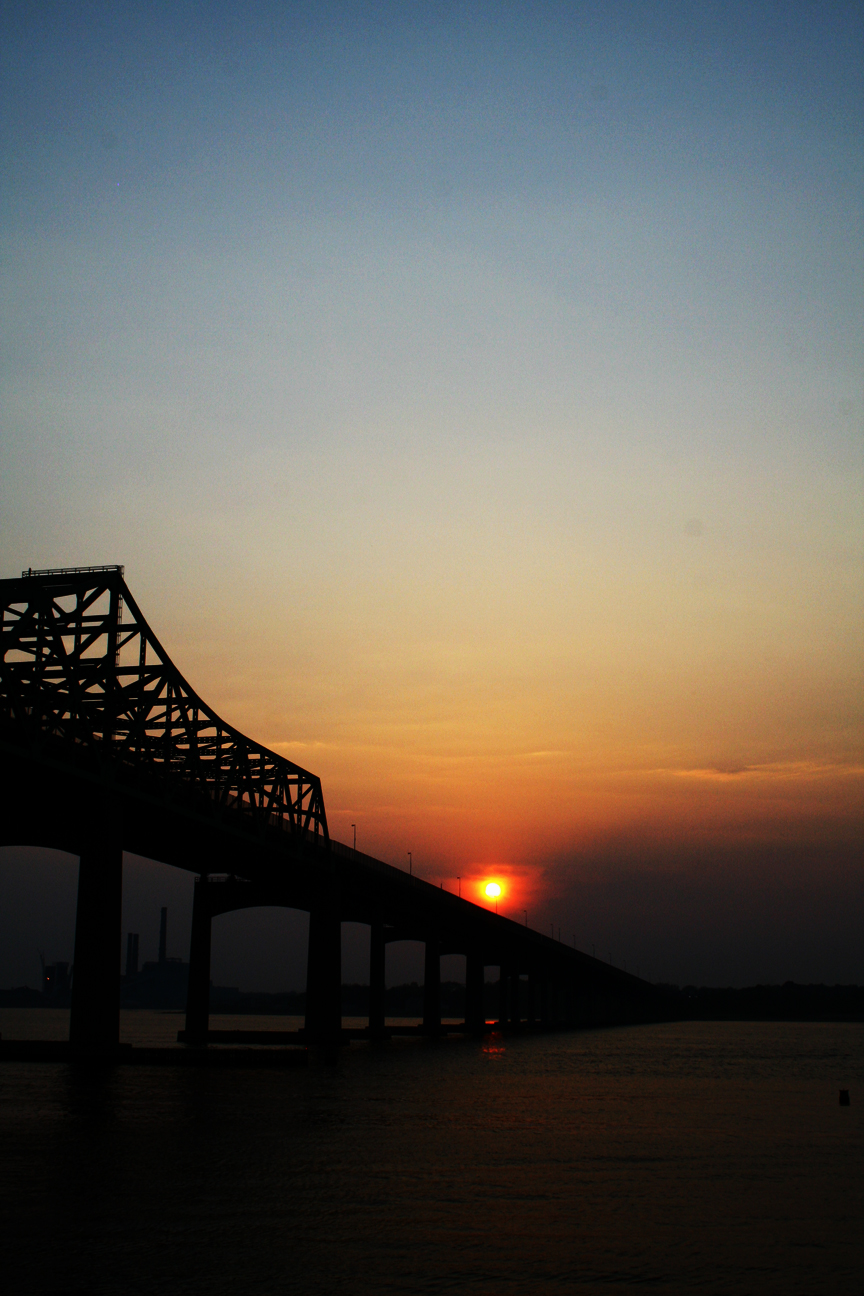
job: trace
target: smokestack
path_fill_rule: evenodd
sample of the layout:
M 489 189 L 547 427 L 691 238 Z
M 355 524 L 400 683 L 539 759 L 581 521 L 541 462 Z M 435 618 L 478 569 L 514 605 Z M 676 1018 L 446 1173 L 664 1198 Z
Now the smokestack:
M 159 950 L 158 960 L 159 964 L 164 964 L 167 960 L 167 907 L 161 907 Z
M 138 974 L 138 957 L 139 937 L 137 933 L 130 933 L 127 936 L 126 967 L 126 980 L 129 981 L 136 979 Z

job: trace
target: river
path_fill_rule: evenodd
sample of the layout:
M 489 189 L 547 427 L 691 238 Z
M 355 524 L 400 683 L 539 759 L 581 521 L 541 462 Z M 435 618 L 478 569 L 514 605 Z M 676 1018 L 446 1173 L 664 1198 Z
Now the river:
M 264 1070 L 121 1067 L 97 1072 L 59 1064 L 1 1064 L 3 1282 L 10 1295 L 20 1293 L 197 1293 L 469 1293 L 487 1296 L 531 1296 L 535 1293 L 781 1293 L 785 1296 L 860 1296 L 864 1257 L 864 1024 L 689 1023 L 431 1044 L 411 1039 L 345 1049 L 338 1066 Z M 170 1040 L 183 1020 L 175 1014 L 129 1013 L 123 1031 L 144 1044 Z M 47 1033 L 45 1012 L 0 1014 L 2 1034 Z M 839 1106 L 839 1088 L 850 1089 L 851 1106 Z

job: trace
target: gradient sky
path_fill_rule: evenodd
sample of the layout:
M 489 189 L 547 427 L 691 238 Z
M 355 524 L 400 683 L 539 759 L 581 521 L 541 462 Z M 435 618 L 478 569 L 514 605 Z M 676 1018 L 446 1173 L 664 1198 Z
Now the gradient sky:
M 862 210 L 864 5 L 823 3 L 268 4 L 11 4 L 2 9 L 2 268 L 0 538 L 4 576 L 26 567 L 120 562 L 147 618 L 193 686 L 231 723 L 321 775 L 332 834 L 391 861 L 455 888 L 497 874 L 510 880 L 502 908 L 659 979 L 721 983 L 776 979 L 864 981 L 862 833 L 864 296 Z M 6 850 L 7 878 L 36 943 L 43 884 L 58 862 Z M 283 973 L 224 963 L 223 976 L 273 989 Z M 136 864 L 155 930 L 165 884 Z

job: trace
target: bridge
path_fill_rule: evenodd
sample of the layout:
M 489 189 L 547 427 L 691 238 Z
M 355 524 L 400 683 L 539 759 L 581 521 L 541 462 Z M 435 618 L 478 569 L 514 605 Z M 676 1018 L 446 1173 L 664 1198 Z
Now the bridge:
M 2 631 L 0 662 L 0 845 L 41 845 L 79 856 L 70 1042 L 78 1050 L 117 1048 L 119 1033 L 122 856 L 124 850 L 195 873 L 185 1041 L 203 1047 L 213 1038 L 209 1025 L 211 923 L 215 915 L 252 906 L 283 906 L 309 911 L 305 1040 L 331 1050 L 344 1040 L 341 1010 L 341 922 L 350 921 L 370 926 L 369 1037 L 385 1037 L 385 948 L 390 941 L 415 940 L 425 944 L 423 1033 L 441 1033 L 440 958 L 453 952 L 466 956 L 465 1031 L 477 1034 L 486 1027 L 483 992 L 486 967 L 499 967 L 498 1025 L 508 1029 L 654 1020 L 663 1015 L 654 987 L 634 976 L 330 838 L 319 777 L 249 739 L 217 716 L 183 678 L 141 614 L 119 565 L 24 571 L 20 578 L 0 580 Z

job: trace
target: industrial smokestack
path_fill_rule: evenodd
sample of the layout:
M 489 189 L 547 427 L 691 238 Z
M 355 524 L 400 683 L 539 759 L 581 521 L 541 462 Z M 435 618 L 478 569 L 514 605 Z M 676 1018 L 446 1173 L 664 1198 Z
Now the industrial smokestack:
M 159 964 L 164 964 L 167 960 L 167 907 L 161 907 L 159 949 L 158 960 Z
M 136 979 L 138 974 L 138 962 L 139 934 L 129 932 L 127 936 L 126 969 L 126 980 L 129 981 Z

